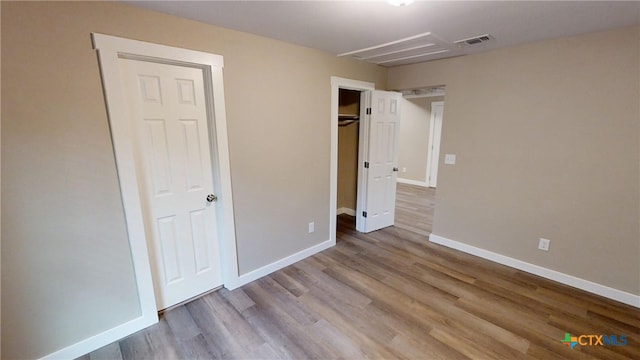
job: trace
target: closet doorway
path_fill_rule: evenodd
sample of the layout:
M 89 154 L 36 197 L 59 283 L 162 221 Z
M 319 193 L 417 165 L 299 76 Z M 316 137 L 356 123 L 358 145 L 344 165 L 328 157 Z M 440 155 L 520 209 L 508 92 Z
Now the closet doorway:
M 398 129 L 401 115 L 401 94 L 397 92 L 374 90 L 374 84 L 346 79 L 332 77 L 331 108 L 331 171 L 330 196 L 331 238 L 335 240 L 335 227 L 338 210 L 342 213 L 351 214 L 355 213 L 357 231 L 368 232 L 394 225 L 396 181 L 398 169 L 397 160 Z M 338 206 L 338 185 L 340 185 L 340 206 Z M 343 146 L 339 146 L 339 134 Z M 340 162 L 340 175 L 337 169 Z
M 331 77 L 331 147 L 330 170 L 330 238 L 335 245 L 336 237 L 336 225 L 338 210 L 343 214 L 347 214 L 356 217 L 357 207 L 358 188 L 357 179 L 361 165 L 358 157 L 361 152 L 360 135 L 360 131 L 363 126 L 363 122 L 361 118 L 363 110 L 361 104 L 356 105 L 360 108 L 358 120 L 354 119 L 352 124 L 347 126 L 343 119 L 343 126 L 339 126 L 340 101 L 340 90 L 347 90 L 359 93 L 361 100 L 363 92 L 372 92 L 375 88 L 375 84 L 373 83 L 337 77 Z M 338 186 L 339 182 L 338 169 L 338 163 L 339 151 L 343 151 L 342 156 L 347 157 L 342 162 L 344 166 L 341 172 L 344 176 L 344 172 L 348 169 L 354 174 L 351 177 L 356 179 L 356 187 L 350 191 L 345 189 L 341 189 L 341 194 L 346 197 L 356 199 L 355 203 L 350 203 L 342 199 L 340 208 L 338 205 Z M 346 145 L 339 146 L 339 132 L 343 132 L 343 141 L 349 131 L 355 131 L 357 135 L 355 154 L 355 164 L 349 161 L 350 157 L 352 161 L 355 153 L 348 150 Z M 342 179 L 341 186 L 349 181 Z M 349 143 L 353 145 L 353 139 L 350 139 Z M 349 191 L 349 195 L 343 195 Z
M 341 88 L 339 92 L 338 127 L 338 164 L 337 179 L 338 183 L 337 188 L 337 215 L 346 214 L 354 217 L 354 224 L 357 206 L 358 164 L 359 128 L 360 123 L 361 91 Z

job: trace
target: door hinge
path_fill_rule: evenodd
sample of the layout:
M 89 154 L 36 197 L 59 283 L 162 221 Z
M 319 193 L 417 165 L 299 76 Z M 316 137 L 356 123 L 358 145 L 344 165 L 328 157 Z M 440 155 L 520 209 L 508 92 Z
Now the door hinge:
M 363 211 L 362 214 L 364 218 L 367 218 L 367 212 L 365 211 Z
M 366 114 L 369 115 L 371 115 L 372 112 L 371 108 L 367 108 L 366 110 Z
M 369 162 L 364 162 L 364 168 L 369 168 Z

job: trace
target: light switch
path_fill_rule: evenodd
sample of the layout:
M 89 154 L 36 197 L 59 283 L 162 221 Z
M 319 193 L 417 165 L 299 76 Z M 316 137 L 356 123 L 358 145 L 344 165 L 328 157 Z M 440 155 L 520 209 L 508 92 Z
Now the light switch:
M 456 155 L 454 154 L 445 154 L 445 156 L 444 161 L 446 165 L 454 165 L 456 162 Z

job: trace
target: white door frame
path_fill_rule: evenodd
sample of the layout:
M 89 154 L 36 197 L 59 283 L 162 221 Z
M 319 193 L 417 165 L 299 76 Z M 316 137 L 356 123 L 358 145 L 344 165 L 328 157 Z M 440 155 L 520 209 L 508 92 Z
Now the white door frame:
M 433 173 L 432 165 L 434 165 L 432 160 L 433 154 L 433 149 L 436 142 L 436 136 L 438 149 L 440 146 L 441 132 L 443 117 L 441 120 L 441 124 L 437 130 L 441 131 L 436 135 L 436 129 L 435 118 L 433 110 L 434 105 L 440 106 L 444 109 L 444 101 L 435 101 L 430 103 L 430 127 L 428 143 L 428 149 L 426 171 L 425 179 L 428 187 L 436 187 L 437 179 L 437 168 L 439 165 L 439 159 L 436 159 L 435 166 L 436 176 L 432 177 Z
M 223 283 L 226 287 L 234 288 L 238 282 L 237 254 L 229 160 L 223 81 L 222 75 L 223 61 L 222 56 L 191 50 L 127 39 L 102 34 L 92 33 L 93 46 L 98 53 L 107 108 L 128 235 L 142 316 L 50 355 L 49 357 L 75 358 L 153 324 L 158 320 L 141 204 L 134 158 L 133 143 L 133 130 L 129 116 L 129 105 L 121 89 L 120 81 L 121 77 L 118 58 L 126 58 L 199 68 L 203 70 L 208 103 L 209 136 L 212 140 L 212 158 L 214 169 L 218 169 L 217 176 L 214 181 L 219 200 L 216 205 L 218 218 Z
M 336 242 L 337 190 L 338 142 L 338 123 L 339 101 L 339 90 L 344 89 L 362 91 L 372 91 L 376 88 L 374 83 L 367 82 L 331 76 L 331 145 L 330 168 L 330 240 L 334 246 Z M 356 214 L 356 229 L 362 232 L 364 227 L 361 207 L 362 207 L 363 182 L 361 174 L 364 168 L 364 164 L 361 160 L 364 153 L 366 139 L 363 136 L 367 123 L 368 119 L 360 115 L 359 127 L 358 168 L 357 205 Z M 361 104 L 361 114 L 365 104 Z

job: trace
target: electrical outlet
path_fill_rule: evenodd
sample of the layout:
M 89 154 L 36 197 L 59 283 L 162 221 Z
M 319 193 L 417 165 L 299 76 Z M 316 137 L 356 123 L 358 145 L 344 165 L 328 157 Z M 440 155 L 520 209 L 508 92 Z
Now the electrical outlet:
M 406 173 L 406 167 L 403 167 L 402 170 L 403 173 Z
M 545 251 L 549 251 L 550 245 L 550 240 L 542 238 L 539 239 L 538 249 L 541 250 Z
M 308 233 L 312 233 L 316 230 L 314 229 L 315 225 L 314 222 L 310 222 L 308 225 Z
M 454 154 L 445 154 L 444 161 L 445 164 L 448 165 L 455 165 L 456 163 L 456 155 Z

